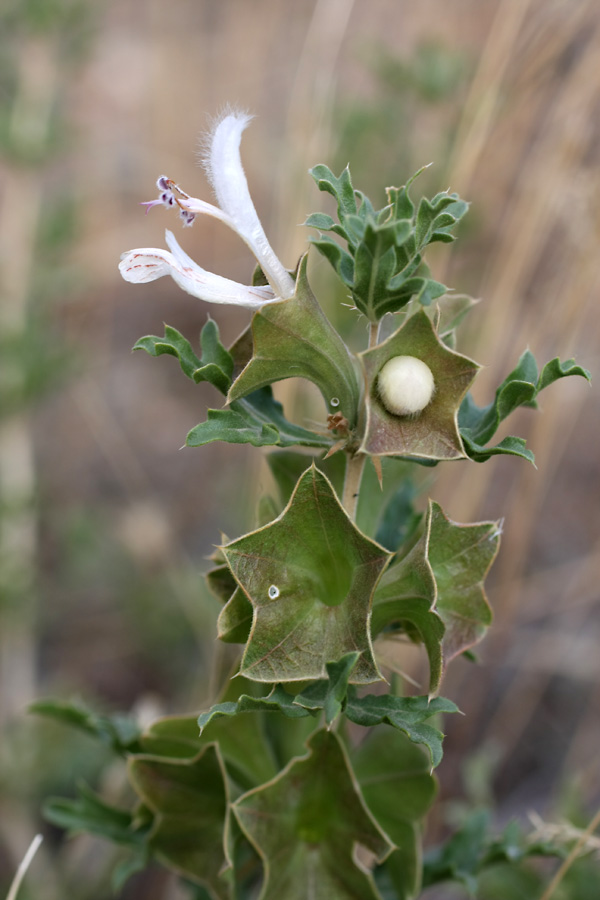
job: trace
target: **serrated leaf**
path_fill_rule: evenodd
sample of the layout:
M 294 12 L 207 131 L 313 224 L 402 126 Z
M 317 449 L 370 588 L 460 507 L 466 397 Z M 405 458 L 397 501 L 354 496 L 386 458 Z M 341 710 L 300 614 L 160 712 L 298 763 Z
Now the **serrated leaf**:
M 296 697 L 294 703 L 307 709 L 323 709 L 325 713 L 325 719 L 328 726 L 334 721 L 344 708 L 348 691 L 348 685 L 351 674 L 361 654 L 355 652 L 347 654 L 338 661 L 327 663 L 326 667 L 328 679 L 324 682 L 318 681 L 311 684 Z
M 97 714 L 81 703 L 68 702 L 53 700 L 40 700 L 30 705 L 29 712 L 48 717 L 87 733 L 109 746 L 116 753 L 122 755 L 132 752 L 136 752 L 139 748 L 140 729 L 135 720 L 128 716 L 120 715 L 105 716 Z
M 187 435 L 186 445 L 192 447 L 201 446 L 216 441 L 225 441 L 231 443 L 249 443 L 254 446 L 275 446 L 286 447 L 298 445 L 316 448 L 331 447 L 331 441 L 328 437 L 319 435 L 292 423 L 285 419 L 282 405 L 274 399 L 271 388 L 267 386 L 256 391 L 243 399 L 232 402 L 230 408 L 218 410 L 208 409 L 206 421 L 194 427 Z
M 423 535 L 407 555 L 384 573 L 375 593 L 372 620 L 372 632 L 374 636 L 391 626 L 400 625 L 410 636 L 419 638 L 426 647 L 430 665 L 430 693 L 438 690 L 443 665 L 481 640 L 491 622 L 492 614 L 484 591 L 484 581 L 498 550 L 501 530 L 499 522 L 486 522 L 462 526 L 447 518 L 439 504 L 430 501 Z
M 379 456 L 401 456 L 432 460 L 465 458 L 466 454 L 458 430 L 457 414 L 462 401 L 479 368 L 477 363 L 447 348 L 439 339 L 427 314 L 421 311 L 411 316 L 399 329 L 380 345 L 359 355 L 364 368 L 367 385 L 366 396 L 367 422 L 360 451 Z M 434 377 L 435 391 L 432 399 L 422 412 L 412 416 L 397 416 L 387 411 L 380 398 L 377 380 L 380 371 L 390 359 L 403 355 L 413 356 L 426 362 Z
M 308 740 L 309 756 L 294 760 L 271 782 L 244 795 L 234 804 L 233 809 L 240 826 L 263 859 L 264 881 L 259 900 L 381 900 L 370 874 L 356 864 L 353 853 L 354 846 L 357 842 L 381 860 L 391 851 L 392 845 L 378 827 L 365 806 L 342 745 L 333 732 L 321 730 Z
M 306 273 L 307 256 L 300 263 L 295 296 L 287 300 L 266 305 L 253 316 L 252 323 L 254 343 L 254 355 L 249 363 L 232 385 L 228 400 L 235 401 L 273 382 L 292 377 L 303 377 L 315 383 L 321 392 L 329 413 L 332 399 L 336 401 L 333 408 L 344 416 L 352 428 L 357 418 L 359 388 L 357 375 L 348 349 L 322 312 L 309 286 Z
M 574 360 L 568 360 L 562 363 L 556 358 L 547 363 L 539 375 L 536 360 L 528 349 L 520 358 L 516 367 L 504 380 L 497 390 L 493 401 L 485 407 L 478 407 L 469 394 L 464 398 L 459 414 L 460 429 L 468 455 L 477 462 L 486 461 L 491 455 L 504 454 L 518 455 L 534 463 L 534 454 L 526 449 L 524 439 L 512 436 L 508 437 L 493 447 L 486 446 L 497 430 L 501 422 L 520 406 L 537 407 L 537 396 L 541 390 L 560 378 L 576 375 L 583 377 L 589 381 L 591 377 L 587 370 L 575 364 Z
M 228 797 L 225 771 L 216 746 L 210 743 L 191 759 L 171 760 L 149 756 L 134 756 L 129 763 L 129 776 L 131 783 L 143 802 L 154 813 L 154 822 L 148 837 L 148 843 L 157 859 L 175 871 L 195 882 L 207 886 L 217 899 L 227 900 L 230 892 L 220 875 L 227 863 L 224 847 L 224 835 L 228 810 Z
M 318 250 L 332 266 L 342 282 L 348 287 L 352 287 L 354 279 L 354 261 L 351 255 L 347 252 L 335 241 L 327 235 L 321 235 L 320 239 L 311 238 L 309 243 Z
M 62 798 L 49 798 L 44 805 L 43 813 L 46 819 L 72 834 L 87 833 L 109 840 L 115 843 L 133 847 L 142 847 L 145 841 L 144 833 L 134 829 L 131 812 L 107 804 L 84 783 L 79 783 L 77 799 L 73 800 Z
M 234 717 L 247 712 L 280 712 L 288 719 L 296 719 L 314 715 L 320 710 L 325 710 L 326 722 L 330 724 L 340 713 L 344 707 L 348 691 L 348 680 L 361 654 L 354 652 L 345 655 L 341 660 L 326 664 L 327 678 L 311 682 L 306 688 L 296 695 L 290 693 L 280 684 L 275 685 L 267 696 L 261 697 L 242 695 L 234 702 L 217 703 L 207 712 L 200 715 L 197 722 L 201 730 L 208 724 L 221 717 Z
M 444 622 L 443 653 L 446 664 L 457 655 L 481 640 L 492 620 L 492 614 L 484 589 L 484 580 L 498 551 L 501 531 L 500 522 L 486 522 L 468 525 L 460 525 L 447 518 L 438 503 L 431 501 L 428 515 L 430 531 L 428 556 L 437 586 L 436 611 Z
M 442 758 L 442 746 L 443 734 L 433 726 L 426 724 L 427 720 L 438 713 L 454 713 L 459 711 L 455 704 L 448 700 L 438 697 L 430 700 L 426 697 L 400 697 L 392 695 L 376 695 L 370 694 L 360 697 L 353 693 L 348 696 L 344 714 L 353 722 L 364 727 L 372 727 L 377 724 L 384 723 L 400 730 L 414 743 L 424 745 L 429 751 L 433 767 L 437 766 Z
M 326 165 L 318 164 L 309 170 L 319 189 L 328 192 L 336 199 L 338 207 L 338 216 L 342 224 L 345 216 L 356 214 L 357 208 L 355 195 L 348 166 L 343 170 L 338 179 Z
M 430 772 L 430 764 L 427 756 L 398 730 L 375 729 L 352 755 L 352 764 L 367 806 L 380 826 L 397 847 L 381 865 L 394 888 L 396 900 L 412 900 L 420 891 L 421 869 L 421 846 L 420 823 L 433 802 L 437 791 L 437 782 Z
M 224 546 L 222 550 L 235 577 L 254 607 L 254 621 L 242 661 L 241 673 L 253 680 L 271 682 L 325 678 L 327 663 L 355 650 L 362 653 L 353 677 L 356 682 L 365 683 L 381 679 L 373 655 L 368 626 L 373 589 L 390 555 L 359 531 L 341 506 L 329 481 L 313 465 L 300 479 L 286 509 L 274 522 Z
M 315 714 L 315 709 L 323 707 L 307 708 L 296 702 L 296 697 L 285 690 L 282 685 L 276 684 L 267 696 L 256 696 L 243 694 L 235 701 L 227 701 L 215 704 L 206 713 L 201 713 L 197 720 L 199 728 L 202 732 L 208 725 L 221 718 L 233 718 L 249 712 L 280 712 L 288 718 L 302 718 Z
M 228 391 L 233 370 L 233 358 L 220 342 L 218 326 L 210 317 L 201 332 L 202 357 L 200 360 L 193 350 L 189 341 L 176 329 L 170 326 L 165 326 L 165 335 L 161 338 L 151 335 L 140 338 L 134 346 L 132 350 L 143 349 L 154 357 L 167 354 L 177 358 L 185 375 L 197 383 L 208 381 L 225 395 Z
M 430 526 L 428 521 L 423 537 L 402 560 L 385 572 L 375 592 L 371 625 L 373 638 L 391 626 L 401 627 L 411 636 L 416 634 L 425 647 L 428 655 L 430 671 L 430 693 L 437 691 L 442 676 L 442 642 L 445 629 L 443 621 L 435 610 L 437 595 L 437 587 L 432 567 L 428 558 Z

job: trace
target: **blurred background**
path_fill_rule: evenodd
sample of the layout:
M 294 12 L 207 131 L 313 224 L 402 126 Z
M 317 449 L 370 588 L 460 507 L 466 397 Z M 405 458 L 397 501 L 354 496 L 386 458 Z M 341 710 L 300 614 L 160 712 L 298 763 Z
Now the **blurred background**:
M 218 223 L 200 218 L 183 233 L 162 208 L 145 215 L 139 202 L 154 199 L 156 176 L 167 173 L 194 196 L 211 197 L 196 155 L 207 118 L 231 103 L 257 115 L 243 141 L 242 154 L 255 204 L 277 253 L 291 269 L 309 237 L 299 223 L 325 205 L 306 169 L 322 161 L 337 172 L 349 161 L 355 184 L 382 206 L 384 186 L 403 183 L 421 165 L 432 162 L 416 191 L 456 190 L 473 204 L 457 243 L 430 256 L 434 277 L 480 299 L 461 335 L 460 350 L 485 364 L 474 393 L 482 405 L 528 345 L 541 363 L 560 354 L 598 373 L 600 193 L 600 8 L 595 0 L 423 0 L 418 4 L 388 0 L 170 0 L 2 0 L 0 24 L 0 897 L 35 831 L 47 834 L 22 896 L 48 900 L 108 897 L 115 849 L 84 837 L 67 843 L 40 821 L 39 806 L 48 794 L 72 793 L 76 777 L 109 788 L 122 777 L 88 738 L 26 715 L 27 704 L 42 697 L 80 698 L 104 710 L 132 711 L 144 721 L 165 713 L 198 710 L 212 697 L 211 669 L 217 602 L 206 593 L 201 574 L 221 532 L 233 537 L 254 526 L 255 501 L 270 482 L 260 450 L 223 445 L 180 450 L 187 432 L 220 400 L 211 387 L 186 381 L 174 360 L 129 353 L 141 334 L 161 334 L 165 320 L 193 341 L 207 318 L 208 306 L 182 293 L 169 278 L 144 286 L 125 285 L 116 272 L 120 253 L 133 247 L 164 247 L 164 227 L 173 227 L 189 254 L 207 268 L 246 283 L 255 264 L 242 243 Z M 443 690 L 467 715 L 448 722 L 439 803 L 427 839 L 436 841 L 465 805 L 495 801 L 499 824 L 533 810 L 551 821 L 564 814 L 583 823 L 600 803 L 600 609 L 599 396 L 578 379 L 565 379 L 542 396 L 543 415 L 524 410 L 509 425 L 536 453 L 537 469 L 513 457 L 438 467 L 432 493 L 456 522 L 504 518 L 504 539 L 487 591 L 496 616 L 476 667 L 460 658 L 450 669 Z M 324 261 L 313 257 L 312 279 L 338 327 L 363 340 Z M 121 895 L 129 900 L 180 897 L 174 881 L 156 871 L 134 878 Z M 243 310 L 212 307 L 226 345 L 243 330 L 249 318 Z M 303 404 L 293 382 L 285 388 L 290 410 Z

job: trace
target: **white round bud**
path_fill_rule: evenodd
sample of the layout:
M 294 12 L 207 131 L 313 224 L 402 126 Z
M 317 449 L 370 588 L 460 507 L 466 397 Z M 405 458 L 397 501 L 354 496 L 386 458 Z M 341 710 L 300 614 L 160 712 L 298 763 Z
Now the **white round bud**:
M 431 369 L 421 360 L 411 356 L 397 356 L 389 360 L 383 367 L 379 373 L 377 383 L 380 397 L 383 404 L 390 413 L 400 416 L 412 415 L 421 412 L 430 402 L 434 392 L 435 384 Z

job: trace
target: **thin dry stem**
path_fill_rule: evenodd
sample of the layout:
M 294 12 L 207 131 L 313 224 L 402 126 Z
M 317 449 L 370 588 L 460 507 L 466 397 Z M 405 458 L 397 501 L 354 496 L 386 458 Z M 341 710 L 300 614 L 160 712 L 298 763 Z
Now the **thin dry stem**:
M 563 862 L 557 871 L 541 897 L 540 900 L 550 900 L 555 891 L 571 866 L 578 856 L 585 845 L 589 838 L 600 824 L 600 809 L 599 809 L 567 857 Z

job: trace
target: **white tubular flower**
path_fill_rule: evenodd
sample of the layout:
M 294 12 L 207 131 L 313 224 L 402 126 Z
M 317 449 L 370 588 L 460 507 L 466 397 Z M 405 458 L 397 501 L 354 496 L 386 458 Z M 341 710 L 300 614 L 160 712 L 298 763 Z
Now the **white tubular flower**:
M 294 294 L 294 281 L 275 254 L 267 239 L 251 199 L 239 152 L 242 133 L 250 121 L 250 117 L 240 113 L 230 113 L 217 122 L 207 141 L 207 151 L 204 163 L 219 206 L 191 197 L 166 176 L 160 176 L 156 184 L 160 191 L 158 199 L 144 203 L 148 211 L 155 206 L 178 207 L 184 225 L 192 225 L 197 214 L 207 214 L 219 219 L 235 231 L 251 249 L 269 283 L 268 287 L 245 286 L 202 269 L 184 252 L 170 232 L 165 233 L 170 252 L 153 248 L 136 249 L 123 254 L 119 267 L 122 277 L 131 283 L 145 283 L 169 274 L 184 291 L 209 302 L 225 303 L 257 308 L 267 303 L 289 298 Z

